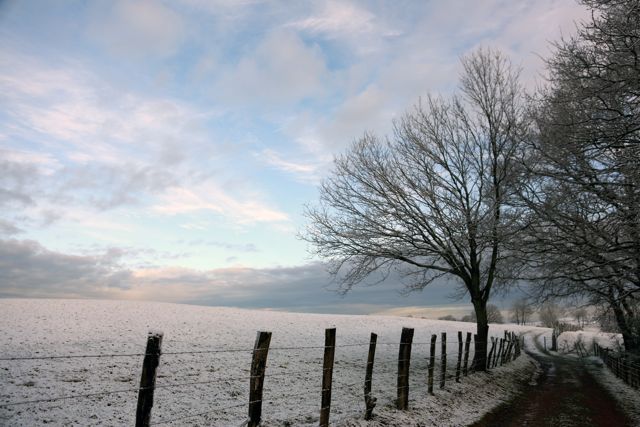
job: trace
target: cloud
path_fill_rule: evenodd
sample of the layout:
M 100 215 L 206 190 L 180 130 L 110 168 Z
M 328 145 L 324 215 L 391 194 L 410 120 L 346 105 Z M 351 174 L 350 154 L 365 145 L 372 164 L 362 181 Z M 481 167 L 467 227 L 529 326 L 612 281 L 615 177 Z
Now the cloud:
M 259 251 L 255 244 L 251 243 L 241 244 L 225 242 L 221 241 L 197 239 L 186 242 L 179 241 L 178 243 L 185 243 L 190 246 L 207 246 L 216 247 L 232 251 L 245 252 L 259 252 Z
M 118 0 L 94 4 L 93 17 L 90 21 L 87 31 L 90 37 L 113 54 L 125 56 L 131 58 L 142 58 L 150 55 L 161 57 L 169 56 L 175 53 L 185 38 L 185 24 L 181 16 L 170 8 L 157 1 L 143 0 Z
M 397 292 L 403 288 L 396 275 L 376 286 L 358 286 L 344 297 L 335 292 L 336 286 L 322 264 L 316 263 L 294 266 L 279 266 L 268 268 L 255 268 L 235 267 L 203 270 L 175 267 L 151 267 L 134 269 L 123 265 L 124 261 L 137 255 L 138 249 L 116 247 L 90 251 L 80 255 L 70 255 L 49 250 L 31 240 L 0 240 L 0 297 L 35 297 L 135 299 L 239 307 L 334 313 L 369 313 L 399 306 L 415 306 L 417 297 L 427 306 L 450 303 L 451 283 L 434 284 L 421 294 L 408 298 Z M 162 257 L 167 254 L 153 253 L 150 255 Z
M 255 155 L 256 157 L 271 166 L 277 169 L 292 175 L 302 182 L 316 184 L 320 182 L 319 170 L 320 164 L 314 164 L 306 162 L 300 162 L 288 160 L 285 160 L 279 153 L 272 149 L 265 149 Z
M 9 236 L 10 236 L 22 233 L 25 231 L 8 221 L 1 219 L 0 220 L 0 235 Z
M 330 76 L 325 64 L 325 60 L 319 47 L 313 45 L 309 46 L 293 31 L 271 31 L 256 47 L 254 51 L 245 55 L 234 65 L 222 73 L 215 85 L 216 94 L 221 94 L 226 102 L 235 105 L 263 106 L 266 102 L 271 107 L 279 105 L 291 105 L 313 96 L 321 96 Z
M 369 11 L 361 8 L 354 4 L 343 1 L 327 1 L 322 3 L 321 9 L 315 14 L 307 18 L 290 23 L 289 26 L 300 30 L 327 34 L 331 37 L 338 37 L 345 34 L 360 33 L 370 33 L 376 31 L 375 19 L 375 15 Z
M 250 194 L 240 198 L 236 198 L 213 183 L 209 182 L 189 187 L 171 187 L 166 192 L 159 196 L 153 210 L 159 213 L 167 215 L 175 215 L 203 211 L 207 211 L 222 215 L 234 222 L 240 224 L 252 224 L 264 222 L 289 222 L 289 216 L 284 212 L 269 206 L 263 202 L 258 194 Z
M 36 147 L 31 151 L 7 148 L 0 151 L 4 173 L 0 178 L 0 206 L 32 206 L 34 216 L 38 207 L 59 216 L 70 216 L 57 207 L 64 206 L 67 212 L 73 207 L 103 211 L 126 206 L 142 206 L 169 215 L 201 211 L 209 211 L 226 217 L 232 222 L 242 224 L 289 221 L 287 214 L 269 205 L 238 170 L 225 171 L 230 179 L 215 171 L 229 164 L 224 147 L 216 142 L 209 122 L 218 115 L 175 99 L 130 93 L 118 97 L 118 89 L 72 62 L 49 66 L 34 58 L 11 53 L 15 61 L 1 60 L 0 87 L 10 93 L 7 104 L 12 124 L 7 135 L 12 139 L 32 141 Z M 243 197 L 238 197 L 225 181 L 241 182 Z
M 114 262 L 113 257 L 108 254 L 101 256 L 81 256 L 67 255 L 47 250 L 35 241 L 25 240 L 0 240 L 0 297 L 99 297 L 112 294 L 115 290 L 125 290 L 131 286 L 131 274 L 128 270 L 119 268 Z

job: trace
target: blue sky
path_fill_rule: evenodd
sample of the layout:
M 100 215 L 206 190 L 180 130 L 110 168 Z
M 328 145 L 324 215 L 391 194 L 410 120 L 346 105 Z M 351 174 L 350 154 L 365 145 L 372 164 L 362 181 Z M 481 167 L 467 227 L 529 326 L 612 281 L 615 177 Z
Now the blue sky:
M 549 42 L 574 31 L 574 22 L 586 16 L 583 8 L 572 0 L 400 1 L 315 1 L 311 2 L 242 0 L 104 1 L 4 1 L 0 6 L 0 296 L 122 298 L 338 312 L 371 312 L 401 306 L 446 304 L 451 284 L 443 284 L 414 298 L 399 297 L 397 280 L 377 287 L 365 287 L 341 299 L 326 289 L 330 280 L 295 234 L 304 228 L 303 206 L 316 200 L 318 183 L 330 172 L 333 157 L 366 131 L 386 134 L 393 119 L 428 93 L 447 94 L 456 89 L 459 57 L 482 45 L 501 49 L 521 68 L 524 85 L 534 88 L 544 70 L 541 58 L 549 53 Z

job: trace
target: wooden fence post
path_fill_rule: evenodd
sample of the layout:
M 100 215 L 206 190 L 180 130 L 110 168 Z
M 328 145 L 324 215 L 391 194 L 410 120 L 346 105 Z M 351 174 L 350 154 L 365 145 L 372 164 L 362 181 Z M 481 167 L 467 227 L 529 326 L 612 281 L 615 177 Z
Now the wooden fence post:
M 250 388 L 248 414 L 249 418 L 248 427 L 257 427 L 260 423 L 262 410 L 263 388 L 267 359 L 271 336 L 271 332 L 265 332 L 259 331 L 257 334 L 252 355 L 252 359 L 250 375 Z
M 372 382 L 372 377 L 375 355 L 377 340 L 377 334 L 371 333 L 370 341 L 364 386 L 364 396 L 366 409 L 365 416 L 365 420 L 370 420 L 372 417 L 372 413 L 374 408 L 376 404 L 376 398 L 371 396 Z
M 430 355 L 428 369 L 428 393 L 433 395 L 434 370 L 435 362 L 435 352 L 437 336 L 436 334 L 431 334 L 430 351 Z
M 501 367 L 503 363 L 503 357 L 504 339 L 502 338 L 501 337 L 499 341 L 498 360 Z
M 462 351 L 463 347 L 462 336 L 462 332 L 458 330 L 458 353 L 456 369 L 456 382 L 460 382 L 461 365 Z
M 489 369 L 493 368 L 493 359 L 495 348 L 495 339 L 494 337 L 490 337 L 491 341 L 491 346 L 487 359 L 487 369 Z
M 441 366 L 440 387 L 442 390 L 445 386 L 446 376 L 447 359 L 446 344 L 446 333 L 442 331 L 441 336 Z
M 329 419 L 331 402 L 332 378 L 335 351 L 336 333 L 336 328 L 330 328 L 325 330 L 325 343 L 323 365 L 322 388 L 322 394 L 320 416 L 320 427 L 328 427 L 329 423 Z
M 474 350 L 474 355 L 476 350 L 475 348 L 476 344 L 478 341 L 478 336 L 477 334 L 473 334 Z M 472 372 L 475 372 L 476 369 L 475 364 L 475 354 L 474 357 L 474 361 L 472 362 L 471 369 Z
M 494 343 L 495 342 L 496 347 L 496 351 L 494 353 L 493 367 L 496 367 L 498 363 L 499 357 L 499 340 L 496 336 Z
M 546 336 L 543 336 L 544 346 L 545 353 L 547 351 Z
M 472 334 L 469 332 L 467 332 L 465 344 L 464 358 L 463 367 L 463 375 L 466 376 L 468 375 L 468 367 L 469 351 L 470 347 L 471 337 Z
M 146 427 L 150 425 L 151 413 L 153 403 L 154 391 L 156 379 L 156 371 L 158 366 L 161 353 L 161 346 L 163 337 L 163 333 L 158 331 L 149 331 L 147 339 L 145 354 L 143 364 L 137 403 L 136 422 L 136 427 Z
M 398 365 L 397 384 L 397 409 L 402 410 L 408 410 L 409 386 L 409 373 L 411 348 L 414 332 L 413 328 L 402 328 L 401 341 L 399 347 Z
M 556 351 L 557 353 L 557 338 L 555 330 L 554 330 L 552 334 L 552 344 L 551 351 Z

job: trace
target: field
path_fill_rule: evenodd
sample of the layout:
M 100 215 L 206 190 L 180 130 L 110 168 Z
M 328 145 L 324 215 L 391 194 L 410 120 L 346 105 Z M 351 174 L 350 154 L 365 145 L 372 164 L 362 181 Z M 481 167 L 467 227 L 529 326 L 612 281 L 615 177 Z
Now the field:
M 331 418 L 332 424 L 362 424 L 363 400 L 362 386 L 370 332 L 379 334 L 373 381 L 373 394 L 379 401 L 375 410 L 379 421 L 386 417 L 408 425 L 417 415 L 436 425 L 464 425 L 509 397 L 517 381 L 526 380 L 534 368 L 526 356 L 489 374 L 473 374 L 457 384 L 449 377 L 445 390 L 436 389 L 435 396 L 428 396 L 426 390 L 428 343 L 431 334 L 438 334 L 438 355 L 440 350 L 440 333 L 447 332 L 449 366 L 448 375 L 453 375 L 457 353 L 457 332 L 474 332 L 475 324 L 388 316 L 318 315 L 156 303 L 80 300 L 32 300 L 0 299 L 0 358 L 101 355 L 105 357 L 0 360 L 0 425 L 132 425 L 135 414 L 137 393 L 147 330 L 162 330 L 164 334 L 152 422 L 179 425 L 240 425 L 246 420 L 251 353 L 257 330 L 273 332 L 266 373 L 263 412 L 266 425 L 315 425 L 318 421 L 320 403 L 324 328 L 337 327 L 337 333 Z M 415 328 L 411 366 L 410 397 L 411 412 L 400 414 L 392 409 L 396 388 L 398 346 L 401 329 L 406 326 Z M 117 393 L 1 407 L 2 404 L 66 396 L 75 396 L 121 390 Z M 520 332 L 537 328 L 493 324 L 489 332 L 494 336 L 503 336 L 504 329 Z M 549 331 L 541 328 L 536 333 Z

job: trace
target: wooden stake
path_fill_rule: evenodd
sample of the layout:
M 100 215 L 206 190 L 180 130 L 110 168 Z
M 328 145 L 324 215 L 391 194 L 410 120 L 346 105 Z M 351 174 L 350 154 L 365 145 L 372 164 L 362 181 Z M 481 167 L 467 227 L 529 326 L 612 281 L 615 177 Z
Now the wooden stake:
M 440 388 L 442 389 L 445 387 L 446 375 L 447 353 L 446 355 L 446 333 L 442 332 L 441 335 L 441 365 Z
M 377 339 L 377 334 L 371 333 L 370 343 L 367 362 L 365 379 L 364 386 L 364 396 L 366 408 L 365 416 L 365 420 L 370 420 L 372 417 L 372 413 L 374 408 L 376 404 L 376 398 L 371 396 L 372 380 L 372 375 L 373 371 L 376 347 Z
M 494 337 L 490 337 L 491 341 L 491 346 L 487 359 L 487 369 L 489 369 L 493 368 L 494 364 L 493 363 L 493 359 L 495 348 L 495 339 Z
M 163 337 L 163 333 L 150 331 L 148 334 L 144 359 L 143 364 L 138 397 L 136 417 L 136 427 L 148 427 L 150 424 L 156 377 L 156 373 L 161 353 L 161 346 Z
M 461 365 L 462 351 L 463 347 L 462 336 L 462 332 L 458 330 L 458 353 L 456 371 L 456 382 L 460 382 Z
M 463 369 L 463 375 L 466 376 L 468 375 L 468 365 L 470 346 L 471 339 L 472 335 L 471 332 L 467 332 L 465 344 L 464 356 Z
M 432 334 L 431 338 L 430 347 L 430 356 L 428 368 L 428 393 L 433 395 L 434 370 L 435 362 L 435 352 L 437 336 L 436 334 Z
M 264 379 L 267 359 L 271 336 L 271 332 L 258 332 L 256 338 L 253 351 L 250 378 L 249 406 L 248 411 L 249 418 L 248 427 L 256 427 L 260 424 L 262 411 L 263 389 Z
M 335 328 L 325 329 L 325 344 L 323 366 L 322 389 L 322 395 L 320 417 L 320 427 L 328 427 L 329 423 L 329 420 L 331 401 L 332 377 L 334 361 L 335 350 L 336 332 Z
M 398 365 L 397 388 L 397 409 L 402 410 L 408 410 L 409 390 L 409 373 L 411 348 L 414 332 L 414 328 L 402 328 L 401 340 L 399 348 Z

